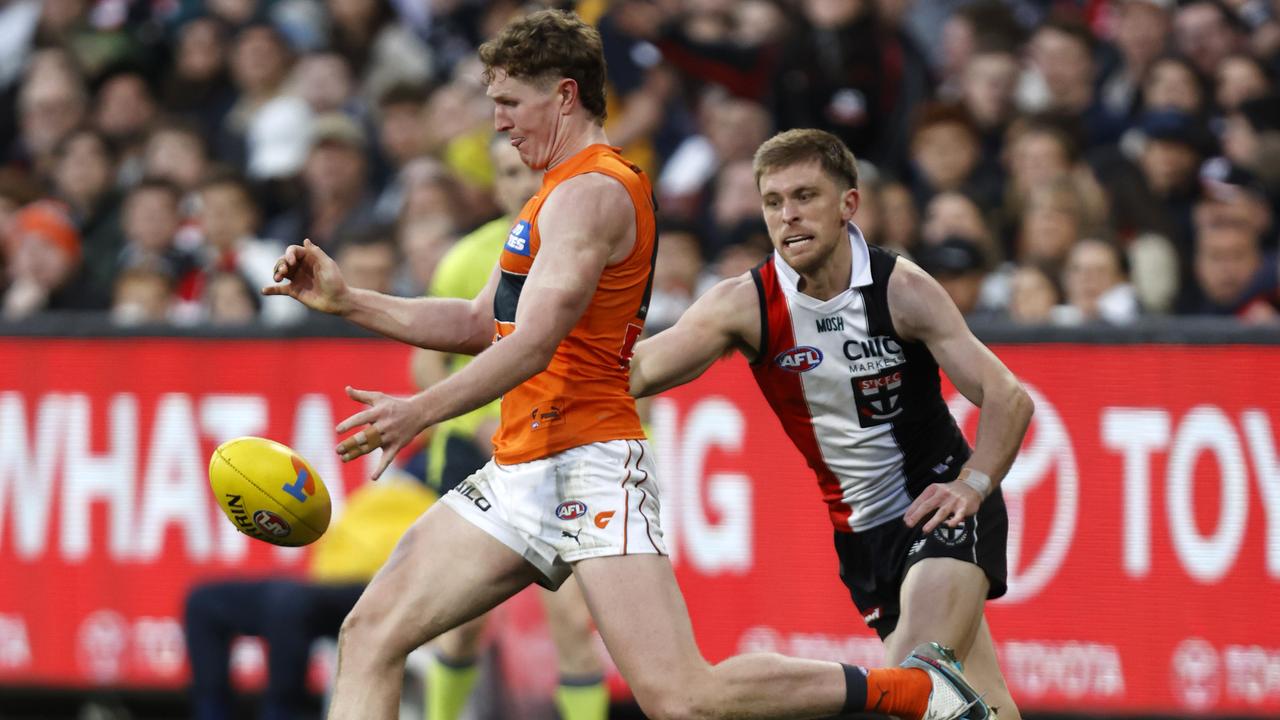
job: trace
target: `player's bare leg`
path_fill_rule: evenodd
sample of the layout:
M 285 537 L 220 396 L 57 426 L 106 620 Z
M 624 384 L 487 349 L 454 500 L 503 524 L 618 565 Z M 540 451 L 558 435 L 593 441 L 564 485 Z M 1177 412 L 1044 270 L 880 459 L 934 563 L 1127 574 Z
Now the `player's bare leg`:
M 1000 668 L 990 631 L 984 617 L 969 653 L 964 662 L 964 670 L 966 677 L 979 692 L 986 692 L 986 703 L 998 712 L 999 720 L 1020 720 L 1020 713 L 1012 697 Z
M 482 637 L 489 615 L 487 613 L 440 635 L 432 644 L 433 655 L 429 661 L 426 689 L 426 720 L 455 720 L 459 717 L 469 698 L 479 672 L 477 661 Z
M 540 593 L 550 635 L 556 648 L 559 674 L 558 684 L 555 693 L 555 703 L 562 720 L 602 720 L 609 715 L 609 694 L 604 682 L 603 669 L 594 641 L 591 616 L 576 578 L 570 577 L 556 592 L 544 591 Z
M 918 562 L 909 569 L 900 592 L 901 615 L 895 630 L 885 640 L 887 665 L 900 662 L 920 643 L 935 642 L 951 647 L 964 664 L 964 674 L 974 688 L 983 695 L 988 705 L 999 709 L 1000 720 L 1017 719 L 1019 715 L 1000 670 L 991 638 L 982 613 L 990 583 L 981 568 L 970 563 L 948 558 L 930 558 Z
M 534 581 L 537 572 L 522 557 L 439 502 L 415 522 L 344 621 L 340 635 L 338 668 L 329 715 L 330 720 L 390 720 L 398 716 L 404 663 L 409 652 L 442 633 L 484 613 Z
M 580 586 L 576 579 L 571 577 L 556 592 L 542 591 L 541 596 L 550 635 L 556 648 L 559 670 L 562 676 L 584 676 L 599 675 L 604 672 L 591 635 L 591 617 Z
M 578 562 L 574 569 L 595 622 L 612 657 L 644 713 L 655 720 L 695 718 L 814 718 L 835 715 L 841 711 L 847 697 L 844 670 L 839 663 L 797 659 L 762 653 L 738 656 L 712 666 L 703 658 L 696 645 L 686 607 L 667 557 L 655 555 L 631 555 L 589 559 Z

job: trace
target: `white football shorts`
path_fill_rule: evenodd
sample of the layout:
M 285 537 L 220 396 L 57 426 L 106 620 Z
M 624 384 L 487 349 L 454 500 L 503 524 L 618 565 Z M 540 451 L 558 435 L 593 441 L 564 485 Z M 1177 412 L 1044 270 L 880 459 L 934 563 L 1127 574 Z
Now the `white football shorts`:
M 588 558 L 632 554 L 667 554 L 659 520 L 659 496 L 652 452 L 645 440 L 615 440 L 579 446 L 540 460 L 503 466 L 492 460 L 444 496 L 440 501 L 529 561 L 546 579 L 539 584 L 554 590 L 569 577 L 572 563 Z

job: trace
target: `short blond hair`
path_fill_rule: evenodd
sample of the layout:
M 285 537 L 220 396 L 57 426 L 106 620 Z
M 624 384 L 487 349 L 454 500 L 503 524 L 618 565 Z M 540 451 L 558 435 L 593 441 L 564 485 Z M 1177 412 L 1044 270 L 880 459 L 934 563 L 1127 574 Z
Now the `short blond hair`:
M 765 173 L 816 159 L 825 172 L 843 189 L 858 188 L 857 162 L 854 155 L 838 137 L 826 131 L 815 129 L 795 129 L 778 133 L 766 141 L 757 149 L 752 161 L 757 185 Z

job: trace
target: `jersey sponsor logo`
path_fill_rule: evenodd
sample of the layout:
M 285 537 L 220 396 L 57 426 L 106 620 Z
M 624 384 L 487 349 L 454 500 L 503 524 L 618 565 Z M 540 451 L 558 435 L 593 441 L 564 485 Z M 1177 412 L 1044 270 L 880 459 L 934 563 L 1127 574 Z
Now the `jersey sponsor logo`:
M 812 370 L 820 365 L 823 359 L 823 354 L 820 349 L 810 346 L 797 346 L 779 353 L 774 360 L 775 364 L 781 369 L 794 373 L 803 373 Z
M 902 347 L 894 338 L 887 336 L 873 336 L 863 340 L 849 340 L 844 343 L 843 350 L 846 357 L 850 360 L 857 360 L 865 358 L 875 358 L 896 356 L 902 354 Z
M 505 247 L 507 251 L 526 257 L 530 255 L 530 224 L 524 220 L 519 220 L 512 228 L 509 232 Z
M 287 537 L 291 532 L 291 525 L 277 514 L 265 509 L 259 509 L 253 514 L 252 518 L 255 525 L 264 532 L 276 537 Z
M 487 512 L 492 507 L 489 502 L 478 489 L 472 481 L 466 480 L 455 487 L 453 491 L 472 502 L 477 508 L 483 512 Z
M 815 321 L 817 329 L 819 333 L 838 332 L 844 330 L 844 320 L 842 316 L 833 316 L 831 317 L 819 318 Z
M 863 615 L 864 622 L 869 625 L 881 618 L 883 614 L 880 605 L 872 609 Z
M 903 412 L 901 401 L 901 392 L 903 381 L 903 374 L 901 370 L 889 370 L 876 375 L 851 378 L 860 427 L 866 428 L 888 423 Z
M 553 425 L 564 423 L 564 414 L 560 407 L 556 405 L 535 407 L 530 413 L 531 421 L 531 429 L 535 430 Z
M 615 515 L 615 511 L 603 511 L 595 515 L 594 520 L 595 526 L 602 529 L 606 528 L 611 518 Z
M 561 520 L 572 520 L 587 514 L 587 505 L 581 501 L 575 500 L 569 500 L 558 505 L 555 511 L 556 516 Z

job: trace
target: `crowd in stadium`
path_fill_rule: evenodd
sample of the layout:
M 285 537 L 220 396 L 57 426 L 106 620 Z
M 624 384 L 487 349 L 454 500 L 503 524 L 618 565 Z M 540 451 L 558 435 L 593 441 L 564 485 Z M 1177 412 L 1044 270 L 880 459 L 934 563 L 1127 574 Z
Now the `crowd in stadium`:
M 756 265 L 770 249 L 750 158 L 774 130 L 819 126 L 840 136 L 860 158 L 861 205 L 856 220 L 870 241 L 909 255 L 940 280 L 967 316 L 1031 324 L 1128 323 L 1147 315 L 1216 315 L 1263 323 L 1277 316 L 1276 210 L 1280 208 L 1280 2 L 1261 0 L 584 0 L 573 7 L 603 33 L 609 73 L 608 136 L 654 178 L 662 226 L 651 326 L 669 326 L 703 288 Z M 0 315 L 9 320 L 60 310 L 108 310 L 114 323 L 232 324 L 297 322 L 306 310 L 288 298 L 260 298 L 282 248 L 309 238 L 336 258 L 351 284 L 404 295 L 424 293 L 440 257 L 460 236 L 497 216 L 488 151 L 494 121 L 474 49 L 526 5 L 508 0 L 6 0 L 0 3 L 0 227 L 3 231 Z

